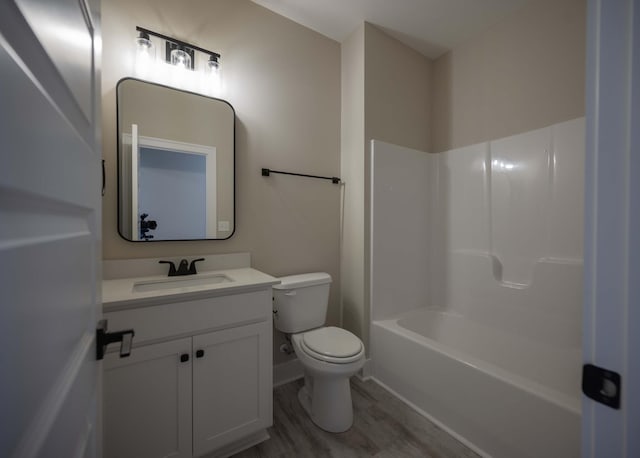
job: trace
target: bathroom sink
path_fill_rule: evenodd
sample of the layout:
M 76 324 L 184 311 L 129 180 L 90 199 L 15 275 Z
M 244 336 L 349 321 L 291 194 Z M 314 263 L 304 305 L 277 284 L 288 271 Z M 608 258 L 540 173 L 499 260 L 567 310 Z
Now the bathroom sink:
M 223 274 L 197 274 L 199 275 L 180 277 L 174 277 L 156 280 L 151 280 L 135 282 L 133 285 L 133 292 L 145 292 L 172 289 L 196 286 L 213 285 L 223 283 L 231 282 L 234 280 Z

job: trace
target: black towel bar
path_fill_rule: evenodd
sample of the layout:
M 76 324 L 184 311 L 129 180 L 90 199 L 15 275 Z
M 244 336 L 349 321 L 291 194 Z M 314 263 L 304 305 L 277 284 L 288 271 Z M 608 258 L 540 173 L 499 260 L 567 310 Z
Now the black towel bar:
M 262 176 L 270 176 L 271 173 L 297 176 L 313 178 L 329 180 L 335 184 L 339 184 L 342 180 L 338 177 L 328 177 L 313 175 L 296 173 L 280 171 L 273 170 L 266 168 L 262 168 Z

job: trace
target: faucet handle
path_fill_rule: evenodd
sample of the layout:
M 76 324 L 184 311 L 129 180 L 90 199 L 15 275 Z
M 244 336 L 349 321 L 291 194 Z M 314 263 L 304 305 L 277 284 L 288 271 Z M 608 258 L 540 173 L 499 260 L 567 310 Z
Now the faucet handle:
M 180 276 L 183 275 L 187 275 L 190 273 L 188 269 L 188 263 L 187 259 L 182 259 L 179 263 L 178 270 L 177 268 L 176 275 Z
M 174 262 L 170 261 L 161 260 L 160 259 L 159 264 L 168 264 L 170 265 L 169 269 L 168 276 L 175 276 L 176 274 L 176 268 Z
M 197 274 L 196 267 L 196 262 L 203 261 L 206 259 L 204 258 L 197 258 L 199 259 L 192 260 L 189 269 L 189 274 Z

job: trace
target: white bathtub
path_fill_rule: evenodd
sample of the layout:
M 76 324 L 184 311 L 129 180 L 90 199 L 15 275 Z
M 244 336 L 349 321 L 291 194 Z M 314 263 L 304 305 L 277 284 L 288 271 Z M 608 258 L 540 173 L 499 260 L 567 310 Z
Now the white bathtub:
M 483 455 L 502 458 L 535 457 L 578 457 L 580 453 L 580 409 L 579 392 L 580 348 L 559 349 L 555 342 L 536 341 L 524 335 L 512 333 L 472 321 L 459 315 L 426 309 L 418 309 L 401 314 L 395 319 L 372 321 L 371 344 L 372 372 L 375 379 Z

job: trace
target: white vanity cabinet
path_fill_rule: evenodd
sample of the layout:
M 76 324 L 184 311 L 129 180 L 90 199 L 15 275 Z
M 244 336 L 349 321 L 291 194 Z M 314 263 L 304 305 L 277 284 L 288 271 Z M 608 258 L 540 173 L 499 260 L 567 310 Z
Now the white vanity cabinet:
M 129 357 L 121 358 L 116 345 L 106 354 L 103 367 L 104 458 L 139 458 L 225 456 L 268 438 L 266 430 L 272 423 L 272 302 L 271 283 L 254 290 L 233 294 L 228 292 L 186 301 L 161 303 L 105 312 L 110 330 L 134 329 L 133 348 Z
M 117 353 L 110 353 L 105 356 L 103 368 L 103 386 L 104 458 L 126 458 L 161 457 L 188 458 L 192 457 L 192 373 L 191 358 L 186 362 L 180 362 L 181 355 L 191 355 L 191 338 L 185 338 L 134 349 L 130 357 L 120 359 Z
M 212 450 L 216 450 L 272 425 L 272 371 L 263 366 L 271 365 L 272 327 L 271 322 L 263 322 L 196 336 L 193 339 L 194 354 L 193 365 L 193 450 L 194 456 L 201 456 Z

